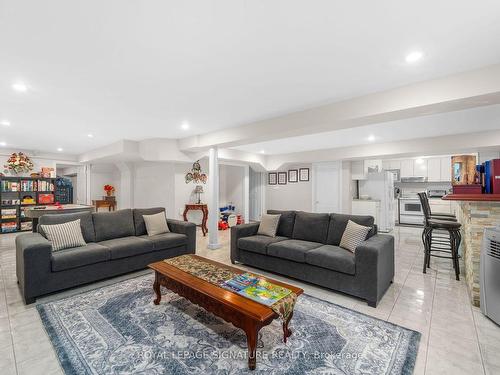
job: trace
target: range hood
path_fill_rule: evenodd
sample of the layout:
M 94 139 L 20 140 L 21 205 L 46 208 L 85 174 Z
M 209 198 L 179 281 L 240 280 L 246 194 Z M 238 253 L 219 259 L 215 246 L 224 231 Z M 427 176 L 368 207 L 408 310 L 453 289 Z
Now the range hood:
M 428 182 L 428 178 L 426 177 L 401 177 L 400 181 L 404 183 L 404 182 L 415 183 L 423 183 Z

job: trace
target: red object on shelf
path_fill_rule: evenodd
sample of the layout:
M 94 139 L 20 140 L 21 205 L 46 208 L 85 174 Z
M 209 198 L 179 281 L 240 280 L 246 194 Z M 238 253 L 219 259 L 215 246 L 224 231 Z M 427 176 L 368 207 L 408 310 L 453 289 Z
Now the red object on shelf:
M 38 197 L 38 204 L 50 204 L 54 203 L 54 194 L 39 194 Z
M 491 177 L 491 185 L 492 191 L 491 189 L 492 194 L 500 194 L 500 159 L 494 159 L 490 161 Z
M 453 185 L 453 194 L 482 194 L 482 185 L 480 184 L 472 184 L 468 185 Z
M 218 229 L 221 230 L 227 230 L 229 227 L 228 223 L 225 221 L 220 220 L 218 224 Z

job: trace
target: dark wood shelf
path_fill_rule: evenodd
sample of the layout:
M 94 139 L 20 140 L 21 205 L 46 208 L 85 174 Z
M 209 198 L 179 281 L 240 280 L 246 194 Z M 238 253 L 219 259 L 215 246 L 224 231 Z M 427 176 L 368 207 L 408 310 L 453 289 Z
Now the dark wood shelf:
M 447 194 L 449 195 L 445 195 L 442 199 L 444 200 L 463 201 L 481 201 L 485 202 L 490 201 L 500 201 L 500 194 Z

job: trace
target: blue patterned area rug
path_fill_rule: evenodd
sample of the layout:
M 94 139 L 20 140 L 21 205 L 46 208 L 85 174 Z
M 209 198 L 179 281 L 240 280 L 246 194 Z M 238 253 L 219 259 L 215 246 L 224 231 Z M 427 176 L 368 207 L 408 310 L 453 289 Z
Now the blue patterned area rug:
M 165 289 L 160 305 L 154 306 L 153 277 L 149 275 L 131 279 L 60 300 L 36 306 L 66 374 L 240 374 L 245 373 L 264 374 L 412 374 L 420 338 L 420 333 L 305 295 L 299 296 L 291 323 L 292 335 L 285 345 L 282 341 L 282 327 L 278 320 L 260 330 L 258 343 L 257 370 L 249 371 L 247 367 L 246 337 L 243 332 L 186 300 Z

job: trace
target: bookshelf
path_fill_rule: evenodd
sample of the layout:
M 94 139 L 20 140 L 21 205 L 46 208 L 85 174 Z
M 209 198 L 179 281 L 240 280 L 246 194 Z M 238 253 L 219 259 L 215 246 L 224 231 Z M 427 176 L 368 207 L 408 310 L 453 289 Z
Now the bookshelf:
M 29 206 L 44 205 L 54 203 L 55 193 L 55 178 L 25 177 L 20 177 L 0 176 L 0 233 L 10 233 L 22 231 L 32 231 L 32 226 L 31 219 L 24 217 L 24 209 Z

